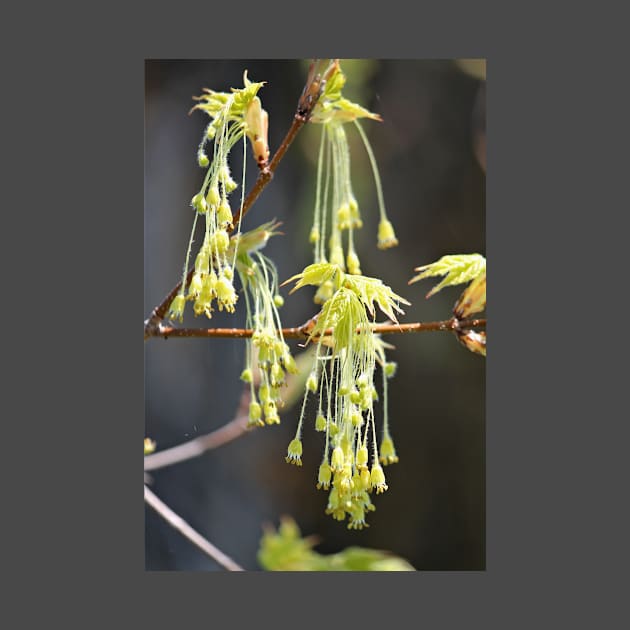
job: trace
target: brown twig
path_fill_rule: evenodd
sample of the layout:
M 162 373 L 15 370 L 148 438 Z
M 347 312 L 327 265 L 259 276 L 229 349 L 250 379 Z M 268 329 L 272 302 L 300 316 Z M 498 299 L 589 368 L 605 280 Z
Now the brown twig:
M 211 558 L 229 571 L 245 571 L 242 567 L 207 540 L 202 536 L 160 499 L 145 485 L 144 488 L 144 499 L 147 504 L 158 513 L 161 517 Z
M 459 320 L 452 318 L 447 320 L 432 322 L 421 322 L 402 324 L 373 324 L 372 329 L 375 333 L 384 334 L 394 334 L 436 331 L 453 332 L 466 329 L 486 327 L 486 319 Z M 250 329 L 228 328 L 193 329 L 187 328 L 177 328 L 160 324 L 149 332 L 150 336 L 162 337 L 166 339 L 170 337 L 179 338 L 187 337 L 192 338 L 198 337 L 205 338 L 219 337 L 226 338 L 244 338 L 251 337 L 254 331 Z M 303 325 L 298 327 L 282 328 L 283 338 L 302 339 L 308 338 L 308 325 Z M 328 330 L 323 334 L 327 335 L 332 334 L 332 330 Z
M 244 201 L 242 208 L 233 216 L 233 225 L 237 225 L 240 220 L 249 210 L 264 189 L 271 180 L 278 165 L 299 131 L 308 120 L 317 102 L 323 88 L 320 76 L 311 72 L 308 78 L 297 108 L 292 124 L 269 164 L 260 170 L 257 180 Z M 159 305 L 155 307 L 144 324 L 144 339 L 154 336 L 155 329 L 159 326 L 172 302 L 182 286 L 181 280 L 163 300 Z M 191 269 L 185 280 L 187 286 L 190 282 L 195 269 Z M 311 98 L 304 100 L 304 94 L 309 94 Z
M 249 404 L 252 396 L 248 385 L 243 390 L 237 412 L 233 420 L 216 430 L 185 443 L 144 457 L 144 472 L 166 467 L 201 455 L 205 452 L 225 444 L 239 437 L 251 429 L 247 428 Z

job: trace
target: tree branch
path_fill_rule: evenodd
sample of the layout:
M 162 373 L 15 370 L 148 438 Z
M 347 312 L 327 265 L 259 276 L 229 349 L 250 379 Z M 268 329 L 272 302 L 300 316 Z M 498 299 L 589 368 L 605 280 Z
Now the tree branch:
M 229 571 L 244 571 L 244 569 L 228 556 L 218 549 L 202 536 L 162 501 L 145 485 L 144 488 L 144 501 L 172 526 L 211 558 Z
M 261 168 L 257 180 L 244 201 L 242 207 L 234 216 L 232 222 L 235 227 L 240 220 L 249 210 L 264 189 L 271 180 L 275 171 L 286 152 L 300 130 L 310 117 L 311 113 L 319 98 L 323 87 L 320 75 L 310 72 L 296 111 L 292 124 L 268 166 Z M 153 311 L 144 324 L 144 339 L 155 336 L 154 332 L 164 318 L 171 303 L 179 291 L 182 285 L 181 280 Z M 187 286 L 190 282 L 195 269 L 191 269 L 185 280 Z M 308 99 L 304 99 L 306 94 L 310 95 Z M 314 62 L 311 68 L 316 67 Z
M 201 455 L 205 452 L 223 445 L 239 437 L 250 430 L 247 426 L 249 417 L 248 413 L 251 396 L 249 386 L 245 386 L 243 390 L 236 415 L 233 420 L 216 430 L 185 443 L 144 457 L 144 472 L 166 467 Z
M 447 320 L 432 322 L 421 322 L 401 324 L 386 323 L 373 325 L 372 329 L 375 333 L 384 334 L 394 334 L 436 331 L 451 332 L 474 328 L 486 328 L 486 319 L 479 319 L 459 320 L 452 318 Z M 208 338 L 216 337 L 241 338 L 251 337 L 254 331 L 250 329 L 228 328 L 193 329 L 187 328 L 176 328 L 159 324 L 148 332 L 149 336 L 162 337 L 166 339 L 170 337 L 178 338 L 187 337 L 191 338 L 195 337 Z M 298 327 L 282 328 L 283 338 L 300 339 L 306 339 L 309 335 L 309 323 Z M 332 334 L 332 330 L 328 330 L 323 334 L 327 335 Z

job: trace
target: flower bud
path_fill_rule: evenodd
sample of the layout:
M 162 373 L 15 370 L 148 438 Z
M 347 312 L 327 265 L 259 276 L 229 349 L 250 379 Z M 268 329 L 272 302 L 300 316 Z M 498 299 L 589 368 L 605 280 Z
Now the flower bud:
M 220 199 L 220 195 L 219 191 L 218 186 L 214 185 L 209 188 L 206 198 L 207 202 L 211 207 L 215 207 L 219 205 Z
M 387 362 L 384 366 L 385 375 L 389 378 L 393 377 L 395 375 L 397 367 L 397 363 L 395 362 Z
M 299 370 L 295 361 L 295 360 L 288 350 L 282 355 L 282 360 L 287 371 L 292 374 L 297 374 Z
M 198 192 L 191 200 L 191 204 L 196 211 L 200 213 L 204 213 L 208 210 L 208 205 L 202 194 Z
M 354 251 L 350 251 L 347 256 L 346 261 L 348 273 L 355 275 L 361 275 L 360 262 L 358 256 Z
M 223 187 L 226 193 L 231 193 L 237 188 L 237 184 L 231 177 L 230 171 L 228 166 L 224 164 L 219 171 L 219 178 L 223 185 Z
M 336 216 L 337 220 L 337 225 L 340 230 L 344 230 L 349 228 L 351 224 L 350 221 L 350 208 L 349 203 L 345 202 L 338 208 Z
M 229 243 L 229 236 L 225 230 L 217 230 L 211 237 L 211 245 L 212 249 L 217 251 L 219 254 L 223 254 L 228 251 Z
M 233 217 L 230 206 L 226 198 L 224 198 L 221 202 L 218 208 L 217 215 L 217 219 L 220 225 L 232 225 L 232 221 Z
M 313 393 L 317 391 L 318 383 L 318 381 L 317 376 L 315 372 L 311 372 L 308 377 L 306 383 L 306 388 Z

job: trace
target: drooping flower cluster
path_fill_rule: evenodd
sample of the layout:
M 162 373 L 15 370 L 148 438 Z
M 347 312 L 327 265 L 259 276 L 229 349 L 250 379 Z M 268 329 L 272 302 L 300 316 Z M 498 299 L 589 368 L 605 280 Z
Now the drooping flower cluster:
M 386 214 L 378 168 L 368 140 L 357 119 L 366 118 L 380 121 L 381 117 L 342 97 L 341 92 L 346 80 L 337 60 L 326 74 L 326 82 L 323 93 L 314 109 L 311 121 L 322 124 L 322 136 L 318 159 L 316 197 L 313 224 L 309 238 L 314 247 L 314 263 L 329 262 L 352 274 L 361 275 L 360 261 L 354 245 L 354 230 L 363 227 L 358 203 L 352 189 L 350 167 L 350 151 L 344 123 L 354 122 L 368 152 L 375 179 L 381 220 L 378 229 L 378 247 L 382 249 L 394 246 L 397 242 L 392 225 Z M 322 303 L 332 296 L 332 287 L 328 281 L 320 286 L 315 296 L 315 303 Z M 345 254 L 342 234 L 348 233 Z M 326 239 L 329 247 L 326 252 Z
M 192 301 L 195 315 L 203 314 L 211 318 L 215 299 L 219 309 L 234 313 L 237 296 L 233 283 L 235 259 L 229 256 L 230 242 L 230 232 L 234 229 L 232 209 L 228 197 L 238 186 L 231 176 L 228 159 L 230 153 L 238 141 L 242 139 L 245 152 L 245 138 L 249 136 L 256 157 L 261 161 L 260 155 L 266 145 L 267 117 L 256 94 L 263 84 L 250 82 L 244 73 L 244 88 L 232 89 L 231 93 L 217 92 L 206 89 L 205 94 L 195 99 L 201 102 L 192 107 L 206 112 L 212 119 L 206 128 L 197 155 L 199 165 L 208 169 L 200 190 L 192 197 L 191 204 L 195 214 L 183 272 L 182 288 L 170 305 L 169 318 L 182 321 L 186 301 Z M 205 220 L 205 230 L 203 240 L 194 262 L 194 271 L 187 293 L 186 285 L 193 238 L 199 216 Z M 211 161 L 206 153 L 206 145 L 213 140 L 213 156 Z M 245 155 L 243 161 L 242 191 L 244 189 Z M 243 197 L 241 193 L 240 209 L 243 203 Z
M 287 462 L 300 465 L 302 451 L 301 434 L 308 395 L 313 393 L 319 400 L 314 428 L 325 433 L 324 455 L 319 470 L 317 487 L 330 490 L 326 512 L 339 521 L 349 517 L 348 528 L 359 529 L 366 526 L 366 513 L 374 509 L 370 496 L 371 491 L 384 492 L 387 486 L 382 465 L 398 462 L 388 424 L 387 411 L 387 379 L 395 373 L 395 364 L 386 362 L 384 342 L 372 331 L 370 319 L 374 320 L 377 307 L 392 320 L 397 321 L 395 312 L 403 313 L 399 305 L 408 303 L 376 278 L 345 274 L 339 265 L 317 262 L 290 280 L 299 279 L 293 291 L 305 285 L 321 286 L 323 282 L 332 282 L 333 294 L 323 305 L 309 338 L 317 347 L 313 369 L 306 383 L 306 389 L 295 437 L 288 447 Z M 383 376 L 384 419 L 379 453 L 374 408 L 374 401 L 379 399 L 373 378 L 377 364 L 381 365 Z
M 281 388 L 285 381 L 286 373 L 297 373 L 297 367 L 289 347 L 284 340 L 278 309 L 283 305 L 283 299 L 278 290 L 278 277 L 274 263 L 259 251 L 264 246 L 271 235 L 276 234 L 275 230 L 278 224 L 270 222 L 242 235 L 238 242 L 236 265 L 244 291 L 247 312 L 246 327 L 253 330 L 252 338 L 246 340 L 246 366 L 241 375 L 241 379 L 251 385 L 251 399 L 249 411 L 249 427 L 280 423 L 278 408 L 282 406 Z M 254 385 L 256 370 L 259 384 L 257 397 Z

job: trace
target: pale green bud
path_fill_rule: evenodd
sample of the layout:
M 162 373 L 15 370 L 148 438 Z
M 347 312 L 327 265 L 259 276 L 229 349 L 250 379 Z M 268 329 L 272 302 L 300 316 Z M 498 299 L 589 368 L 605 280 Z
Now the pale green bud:
M 385 375 L 389 378 L 393 377 L 395 375 L 397 368 L 397 363 L 395 362 L 387 362 L 384 367 Z
M 362 414 L 358 411 L 353 411 L 350 418 L 351 422 L 354 427 L 360 427 L 363 423 L 363 419 Z
M 350 207 L 348 203 L 344 202 L 338 209 L 336 214 L 337 220 L 337 224 L 339 229 L 344 230 L 349 228 L 351 224 L 350 219 Z
M 210 206 L 215 207 L 219 205 L 220 199 L 220 195 L 218 186 L 214 185 L 209 188 L 206 198 L 207 202 Z
M 285 367 L 288 372 L 293 374 L 297 374 L 299 370 L 295 361 L 295 360 L 288 350 L 283 354 L 282 359 Z
M 361 271 L 359 257 L 354 251 L 350 251 L 347 256 L 346 261 L 348 273 L 355 275 L 361 275 Z
M 320 413 L 320 414 L 317 415 L 315 423 L 315 429 L 320 432 L 325 431 L 327 422 L 326 417 Z
M 229 193 L 234 191 L 238 185 L 231 177 L 230 171 L 228 166 L 224 164 L 219 171 L 219 178 L 223 185 L 225 192 Z
M 344 260 L 343 250 L 341 244 L 336 244 L 331 247 L 330 258 L 330 263 L 337 265 L 343 269 L 345 269 Z
M 216 251 L 220 254 L 224 254 L 228 250 L 229 244 L 229 237 L 228 233 L 224 230 L 217 230 L 211 237 L 211 246 L 213 251 L 217 250 Z
M 227 225 L 227 224 L 231 225 L 233 217 L 230 206 L 226 198 L 224 198 L 218 208 L 217 215 L 217 219 L 220 224 Z
M 208 205 L 202 194 L 198 192 L 191 200 L 191 204 L 196 211 L 200 213 L 204 213 L 208 210 Z
M 315 372 L 311 372 L 307 378 L 306 387 L 309 391 L 313 392 L 313 393 L 317 391 L 318 386 L 318 382 L 317 375 Z
M 204 151 L 200 150 L 197 155 L 197 158 L 199 166 L 204 168 L 208 166 L 209 164 L 209 159 L 207 155 L 206 155 Z

